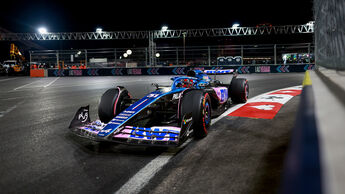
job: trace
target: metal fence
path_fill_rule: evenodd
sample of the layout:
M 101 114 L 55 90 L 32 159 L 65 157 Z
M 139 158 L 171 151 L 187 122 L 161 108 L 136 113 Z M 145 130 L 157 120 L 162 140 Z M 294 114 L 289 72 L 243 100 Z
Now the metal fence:
M 315 0 L 314 3 L 315 29 L 315 33 L 316 55 L 317 65 L 320 65 L 329 68 L 341 70 L 345 70 L 345 27 L 344 23 L 345 17 L 345 1 L 341 0 Z
M 152 63 L 149 62 L 149 48 L 120 48 L 98 49 L 62 50 L 50 50 L 30 51 L 30 62 L 32 63 L 43 65 L 49 68 L 57 68 L 58 64 L 62 65 L 66 68 L 73 66 L 87 65 L 87 67 L 100 67 L 104 68 L 123 67 L 140 67 L 165 66 L 202 65 L 220 65 L 220 59 L 224 58 L 235 57 L 241 58 L 238 65 L 279 64 L 302 64 L 314 62 L 314 45 L 310 43 L 305 43 L 301 44 L 278 44 L 256 45 L 230 45 L 208 46 L 182 47 L 155 47 L 155 57 Z

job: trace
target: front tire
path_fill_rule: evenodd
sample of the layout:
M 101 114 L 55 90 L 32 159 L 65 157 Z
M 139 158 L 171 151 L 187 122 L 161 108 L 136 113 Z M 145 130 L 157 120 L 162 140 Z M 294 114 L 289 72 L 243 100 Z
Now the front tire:
M 120 87 L 114 88 L 112 88 L 108 90 L 102 95 L 101 100 L 99 104 L 98 111 L 99 118 L 102 122 L 107 123 L 114 118 L 114 117 L 125 109 L 125 99 L 128 99 L 129 97 L 128 91 L 123 87 L 118 86 Z
M 183 115 L 189 112 L 192 112 L 192 116 L 193 122 L 192 126 L 194 133 L 194 137 L 197 138 L 202 138 L 206 136 L 207 136 L 211 123 L 211 102 L 209 94 L 204 92 L 200 90 L 195 90 L 189 92 L 185 94 L 182 100 L 181 109 L 181 115 Z

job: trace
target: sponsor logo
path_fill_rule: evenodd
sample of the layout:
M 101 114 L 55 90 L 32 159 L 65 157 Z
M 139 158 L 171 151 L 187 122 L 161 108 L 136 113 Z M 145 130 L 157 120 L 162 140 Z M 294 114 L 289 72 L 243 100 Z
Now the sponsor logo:
M 173 95 L 172 100 L 175 100 L 180 99 L 181 95 L 181 93 L 176 93 L 174 94 Z
M 78 116 L 78 120 L 79 120 L 83 123 L 87 121 L 88 117 L 88 112 L 81 112 Z
M 179 133 L 179 131 L 172 130 L 168 129 L 160 128 L 151 128 L 151 131 L 149 127 L 145 130 L 139 130 L 136 128 L 134 126 L 131 132 L 130 138 L 134 138 L 148 140 L 163 140 L 176 141 L 178 137 Z M 171 132 L 173 133 L 168 133 Z
M 180 129 L 175 127 L 158 127 L 146 128 L 138 127 L 126 126 L 124 132 L 125 130 L 129 130 L 131 131 L 127 133 L 129 134 L 121 134 L 121 131 L 119 134 L 115 135 L 115 137 L 126 138 L 132 138 L 146 140 L 151 140 L 170 141 L 177 141 L 180 131 Z
M 69 73 L 70 76 L 82 76 L 82 70 L 70 70 Z
M 104 133 L 108 133 L 113 129 L 111 128 L 104 130 L 103 129 L 99 132 Z
M 215 90 L 218 97 L 219 98 L 221 103 L 225 102 L 228 98 L 228 89 L 226 88 L 214 88 L 214 90 Z
M 148 97 L 146 98 L 155 98 L 159 96 L 161 94 L 150 94 L 146 96 Z
M 190 126 L 187 130 L 186 135 L 188 138 L 190 135 L 193 131 L 191 127 Z
M 114 119 L 112 121 L 122 122 L 126 120 Z
M 127 72 L 127 74 L 132 75 L 141 75 L 142 74 L 141 69 L 128 69 Z
M 192 117 L 188 119 L 185 119 L 183 120 L 184 124 L 185 125 L 191 121 L 192 121 Z
M 117 118 L 124 119 L 128 119 L 128 117 L 117 116 L 114 118 L 119 119 Z
M 131 114 L 119 113 L 121 114 L 118 115 L 123 116 L 129 117 L 133 114 Z
M 255 72 L 260 73 L 260 72 L 263 73 L 270 73 L 271 69 L 270 71 L 270 66 L 257 66 L 259 67 L 255 67 Z

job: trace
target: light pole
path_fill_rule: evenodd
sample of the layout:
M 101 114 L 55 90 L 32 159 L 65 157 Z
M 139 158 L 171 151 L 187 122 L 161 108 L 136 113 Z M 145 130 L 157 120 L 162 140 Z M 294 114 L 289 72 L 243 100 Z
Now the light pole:
M 186 32 L 181 33 L 183 34 L 183 58 L 184 66 L 186 64 L 185 57 L 185 44 Z
M 158 63 L 159 61 L 160 53 L 156 53 L 155 55 L 156 57 Z
M 129 59 L 131 54 L 132 54 L 132 50 L 128 49 L 125 54 L 128 56 L 128 60 L 129 60 L 131 59 Z M 131 61 L 129 61 L 129 62 L 130 62 Z

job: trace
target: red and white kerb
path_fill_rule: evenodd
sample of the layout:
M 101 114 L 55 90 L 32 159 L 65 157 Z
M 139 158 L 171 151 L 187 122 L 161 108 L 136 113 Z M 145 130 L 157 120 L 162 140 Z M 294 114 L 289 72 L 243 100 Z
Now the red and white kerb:
M 274 118 L 284 104 L 288 102 L 291 98 L 300 94 L 301 94 L 302 88 L 301 86 L 297 86 L 295 87 L 287 88 L 271 92 L 255 97 L 251 99 L 244 105 L 238 109 L 228 115 L 229 116 L 247 117 L 251 118 L 272 119 Z

